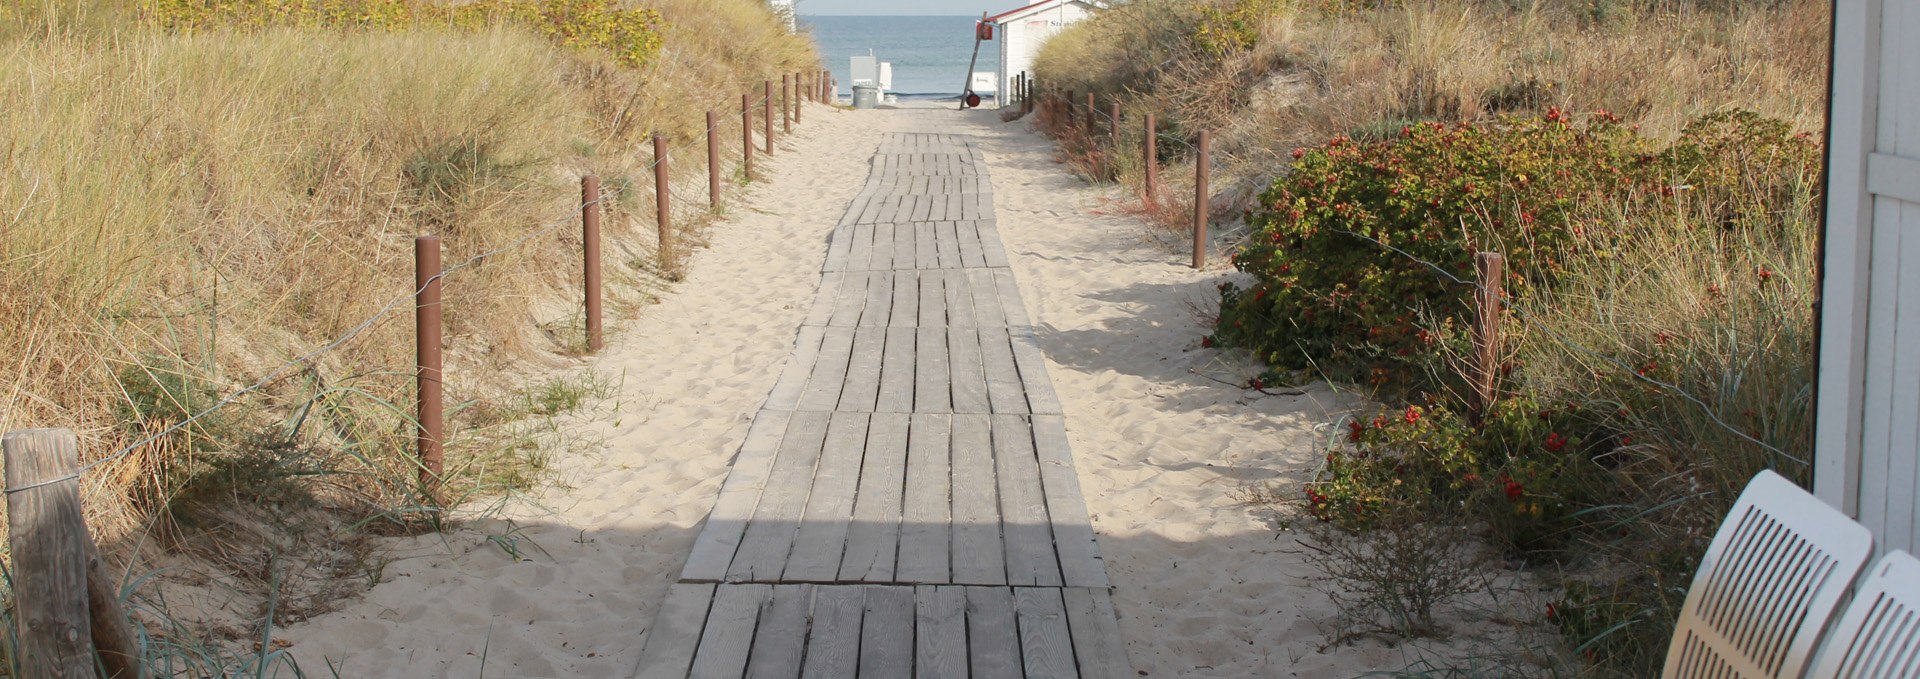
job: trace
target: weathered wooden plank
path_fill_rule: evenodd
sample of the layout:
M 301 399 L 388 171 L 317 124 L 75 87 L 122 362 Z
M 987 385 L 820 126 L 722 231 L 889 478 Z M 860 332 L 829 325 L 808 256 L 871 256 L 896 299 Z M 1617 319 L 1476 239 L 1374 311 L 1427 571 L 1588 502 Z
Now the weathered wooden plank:
M 1029 408 L 1035 414 L 1061 414 L 1061 404 L 1049 378 L 1044 355 L 1039 347 L 1036 335 L 1031 326 L 1010 328 L 1013 353 Z
M 915 605 L 914 591 L 912 587 L 888 586 L 875 586 L 867 588 L 860 654 L 859 675 L 860 679 L 909 679 L 913 678 Z
M 954 415 L 952 423 L 952 531 L 953 535 L 952 556 L 953 582 L 961 584 L 1002 585 L 1008 581 L 1002 533 L 1002 521 L 990 421 L 987 415 Z
M 986 387 L 993 413 L 1028 413 L 1028 405 L 1013 353 L 1009 332 L 1003 327 L 980 327 L 978 331 Z
M 856 330 L 844 386 L 837 409 L 842 411 L 871 412 L 875 409 L 881 378 L 885 341 L 888 329 L 884 327 L 861 327 Z
M 1085 679 L 1126 679 L 1134 676 L 1109 592 L 1106 588 L 1070 587 L 1062 590 L 1073 647 L 1079 666 L 1079 676 Z
M 901 524 L 909 439 L 909 414 L 875 414 L 869 425 L 865 456 L 859 472 L 858 489 L 838 577 L 840 581 L 892 582 L 894 577 Z
M 761 606 L 772 594 L 772 586 L 763 584 L 718 585 L 690 674 L 691 679 L 738 679 L 744 675 Z
M 943 585 L 921 585 L 916 588 L 916 618 L 915 673 L 916 679 L 964 679 L 968 677 L 966 610 L 967 606 L 965 589 L 959 586 Z
M 951 571 L 949 563 L 952 477 L 951 472 L 951 416 L 940 414 L 915 413 L 911 417 L 905 490 L 896 579 L 903 582 L 928 583 L 949 583 Z
M 916 374 L 915 347 L 918 332 L 913 328 L 888 328 L 883 354 L 879 390 L 874 410 L 878 412 L 895 412 L 904 413 L 913 411 Z
M 865 586 L 818 586 L 815 590 L 812 612 L 813 623 L 802 676 L 808 679 L 846 679 L 856 676 L 861 638 Z
M 869 272 L 867 279 L 866 299 L 858 325 L 867 326 L 887 326 L 890 322 L 895 273 L 890 270 Z
M 825 325 L 829 323 L 837 304 L 839 287 L 846 275 L 843 271 L 834 270 L 824 273 L 807 318 L 802 324 L 807 325 Z
M 890 224 L 878 224 L 873 227 L 873 236 L 867 269 L 876 271 L 893 269 L 894 243 L 895 226 Z
M 752 424 L 715 503 L 693 547 L 681 574 L 681 582 L 715 582 L 724 578 L 772 470 L 774 458 L 791 420 L 791 412 L 762 409 Z
M 1012 591 L 1004 587 L 966 587 L 966 593 L 969 652 L 969 664 L 973 679 L 1024 679 L 1028 676 L 1022 664 L 1021 644 Z
M 875 226 L 867 224 L 853 226 L 853 236 L 846 263 L 846 271 L 865 271 L 871 268 L 869 264 L 873 250 L 873 238 Z
M 1019 621 L 1021 652 L 1027 677 L 1078 677 L 1074 658 L 1074 651 L 1062 596 L 1060 590 L 1051 588 L 1014 588 L 1015 606 Z
M 844 326 L 825 327 L 820 351 L 811 374 L 799 400 L 797 409 L 813 411 L 831 411 L 838 404 L 845 382 L 851 358 L 856 328 Z
M 782 572 L 811 489 L 815 468 L 826 438 L 830 414 L 817 412 L 797 412 L 793 416 L 776 456 L 768 481 L 727 573 L 727 579 L 734 582 L 775 578 Z
M 870 417 L 867 413 L 835 412 L 832 416 L 822 455 L 812 481 L 812 488 L 791 554 L 787 561 L 782 580 L 788 582 L 831 582 L 835 580 L 846 547 L 867 439 Z
M 945 274 L 937 270 L 923 270 L 919 272 L 920 288 L 920 297 L 918 306 L 919 316 L 917 324 L 920 328 L 940 328 L 948 325 L 948 312 Z
M 894 250 L 892 261 L 892 268 L 896 270 L 910 270 L 916 268 L 917 260 L 917 227 L 912 223 L 895 223 Z
M 995 290 L 1006 326 L 1021 326 L 1032 325 L 1027 310 L 1011 270 L 1005 268 L 989 269 L 992 276 L 992 286 Z
M 647 631 L 637 675 L 640 679 L 685 679 L 690 671 L 716 588 L 715 584 L 676 584 L 670 586 L 666 598 Z
M 1046 501 L 1046 505 L 1063 576 L 1063 585 L 1074 587 L 1106 587 L 1110 584 L 1098 548 L 1071 455 L 1063 417 L 1056 415 L 1035 415 L 1032 419 L 1035 451 Z
M 964 267 L 960 254 L 955 222 L 937 222 L 936 226 L 940 264 L 941 268 L 958 269 Z
M 978 325 L 973 307 L 973 297 L 964 271 L 956 269 L 942 270 L 944 289 L 944 296 L 947 324 L 962 327 L 974 327 Z
M 804 326 L 799 329 L 794 352 L 783 369 L 782 375 L 770 392 L 764 407 L 768 409 L 789 410 L 796 408 L 809 378 L 816 367 L 826 329 L 819 326 Z
M 915 412 L 926 412 L 937 413 L 952 412 L 949 381 L 948 349 L 945 332 L 939 327 L 923 327 L 917 328 L 915 398 Z
M 982 362 L 981 337 L 974 328 L 951 327 L 947 329 L 953 412 L 959 413 L 993 413 L 989 400 L 987 375 Z
M 890 326 L 898 328 L 911 327 L 917 324 L 920 292 L 919 288 L 920 272 L 909 269 L 894 271 Z M 912 262 L 910 253 L 908 263 Z
M 985 265 L 989 267 L 1002 268 L 1010 266 L 1010 261 L 1003 242 L 997 230 L 997 224 L 990 212 L 986 212 L 980 220 L 975 222 L 975 226 L 981 241 Z
M 992 271 L 985 269 L 969 269 L 965 271 L 970 293 L 973 299 L 973 305 L 976 324 L 982 327 L 1003 327 L 1009 324 L 1002 309 L 1001 297 L 997 289 L 997 284 Z
M 847 271 L 843 277 L 836 292 L 833 312 L 827 324 L 834 326 L 853 326 L 858 324 L 864 311 L 868 281 L 871 272 L 861 271 Z
M 916 254 L 915 263 L 915 268 L 926 270 L 939 269 L 939 257 L 937 236 L 938 232 L 936 226 L 930 223 L 919 223 L 914 225 L 916 234 L 915 239 Z
M 992 416 L 992 437 L 1006 555 L 1008 583 L 1017 586 L 1061 586 L 1062 578 L 1040 472 L 1029 422 L 1025 416 L 1004 414 Z
M 912 213 L 911 221 L 932 221 L 932 215 L 934 206 L 937 201 L 935 196 L 916 196 L 914 199 L 914 205 Z
M 746 675 L 752 679 L 798 679 L 805 648 L 813 585 L 774 585 L 771 595 L 762 608 L 755 634 Z
M 850 253 L 853 228 L 851 222 L 858 217 L 852 214 L 842 220 L 842 224 L 836 227 L 829 237 L 827 254 L 822 267 L 822 271 L 838 271 L 845 270 L 848 257 Z
M 957 221 L 955 226 L 958 239 L 962 265 L 969 268 L 978 268 L 985 267 L 984 251 L 978 231 L 977 222 L 973 221 Z

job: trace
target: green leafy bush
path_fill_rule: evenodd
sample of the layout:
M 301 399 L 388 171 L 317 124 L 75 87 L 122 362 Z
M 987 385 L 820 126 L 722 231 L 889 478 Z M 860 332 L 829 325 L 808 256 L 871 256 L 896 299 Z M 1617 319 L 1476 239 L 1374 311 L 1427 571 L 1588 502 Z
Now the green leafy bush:
M 1276 368 L 1303 369 L 1314 363 L 1335 375 L 1383 387 L 1414 388 L 1450 324 L 1470 312 L 1469 289 L 1446 279 L 1426 263 L 1462 280 L 1472 280 L 1474 252 L 1491 249 L 1507 255 L 1507 293 L 1517 296 L 1551 275 L 1590 240 L 1580 237 L 1598 223 L 1596 207 L 1628 204 L 1662 175 L 1645 139 L 1604 113 L 1579 126 L 1555 110 L 1543 118 L 1490 125 L 1424 123 L 1405 126 L 1399 138 L 1365 144 L 1339 137 L 1318 148 L 1298 150 L 1294 169 L 1263 194 L 1250 243 L 1232 259 L 1238 268 L 1257 277 L 1252 286 L 1226 286 L 1215 341 L 1251 349 Z M 1438 328 L 1424 328 L 1423 313 L 1439 319 Z

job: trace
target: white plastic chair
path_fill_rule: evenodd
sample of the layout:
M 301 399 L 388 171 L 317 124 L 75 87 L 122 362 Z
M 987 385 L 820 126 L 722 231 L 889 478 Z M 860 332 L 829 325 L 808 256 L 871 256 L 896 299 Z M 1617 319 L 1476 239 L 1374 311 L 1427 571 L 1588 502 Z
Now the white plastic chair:
M 1810 676 L 1819 679 L 1899 679 L 1920 676 L 1920 561 L 1905 552 L 1895 551 L 1885 556 L 1870 570 L 1861 588 L 1823 645 Z
M 1853 580 L 1872 553 L 1872 533 L 1781 476 L 1764 470 L 1749 483 L 1720 527 L 1703 558 L 1683 606 L 1667 656 L 1663 677 L 1674 679 L 1798 679 L 1805 672 L 1825 628 L 1837 612 Z

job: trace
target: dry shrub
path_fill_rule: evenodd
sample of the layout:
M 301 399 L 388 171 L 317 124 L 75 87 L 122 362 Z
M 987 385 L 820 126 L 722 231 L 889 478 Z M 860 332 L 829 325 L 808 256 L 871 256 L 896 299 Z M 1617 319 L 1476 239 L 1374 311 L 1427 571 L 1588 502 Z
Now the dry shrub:
M 1349 531 L 1327 522 L 1314 521 L 1306 524 L 1309 539 L 1301 543 L 1319 574 L 1312 582 L 1342 611 L 1337 627 L 1346 630 L 1328 643 L 1334 645 L 1359 635 L 1386 634 L 1404 638 L 1432 637 L 1446 634 L 1442 621 L 1464 598 L 1488 588 L 1487 563 L 1473 534 L 1457 526 L 1433 522 L 1430 517 L 1410 511 L 1379 519 L 1367 530 Z
M 1403 3 L 1267 2 L 1263 0 L 1133 0 L 1071 27 L 1042 47 L 1035 78 L 1046 88 L 1098 93 L 1102 102 L 1118 97 L 1129 118 L 1152 109 L 1171 136 L 1189 140 L 1198 129 L 1214 130 L 1216 190 L 1232 214 L 1250 206 L 1257 191 L 1286 169 L 1290 150 L 1343 134 L 1362 138 L 1398 129 L 1410 119 L 1483 120 L 1500 113 L 1541 113 L 1552 107 L 1574 112 L 1612 111 L 1659 139 L 1673 139 L 1688 120 L 1735 106 L 1789 121 L 1798 129 L 1818 129 L 1824 115 L 1829 5 L 1815 0 L 1725 4 L 1538 1 L 1524 3 L 1421 0 Z M 1263 9 L 1245 48 L 1210 49 L 1202 37 L 1207 10 L 1245 6 Z M 1138 147 L 1120 146 L 1114 153 L 1136 156 Z M 1167 173 L 1184 172 L 1176 155 Z M 1137 176 L 1122 175 L 1119 181 L 1137 184 Z

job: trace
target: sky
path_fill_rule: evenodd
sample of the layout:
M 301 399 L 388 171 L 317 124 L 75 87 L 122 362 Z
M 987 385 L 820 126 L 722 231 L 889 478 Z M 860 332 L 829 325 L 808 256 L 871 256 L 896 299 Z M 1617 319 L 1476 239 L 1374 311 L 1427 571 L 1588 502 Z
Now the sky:
M 999 13 L 1030 4 L 1034 0 L 798 0 L 796 7 L 798 14 L 805 15 L 898 15 L 978 16 L 983 12 Z

